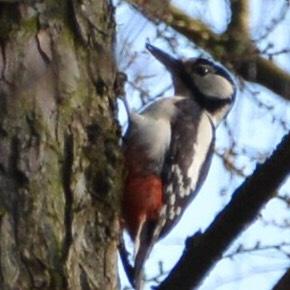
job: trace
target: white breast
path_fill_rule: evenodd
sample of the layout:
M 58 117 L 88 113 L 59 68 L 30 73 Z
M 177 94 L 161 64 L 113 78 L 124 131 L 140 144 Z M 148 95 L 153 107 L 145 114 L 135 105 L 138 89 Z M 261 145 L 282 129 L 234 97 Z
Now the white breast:
M 170 144 L 171 134 L 170 122 L 166 119 L 156 119 L 149 116 L 147 114 L 141 115 L 134 114 L 131 121 L 133 122 L 136 129 L 137 134 L 135 137 L 139 143 L 144 145 L 146 149 L 146 153 L 149 158 L 153 160 L 159 160 L 164 156 L 166 151 L 167 151 Z
M 177 112 L 177 107 L 176 109 L 175 103 L 185 97 L 175 96 L 175 97 L 163 99 L 156 102 L 149 106 L 145 110 L 142 114 L 138 114 L 134 113 L 131 116 L 131 120 L 135 128 L 138 135 L 137 139 L 138 139 L 140 143 L 145 145 L 146 149 L 146 155 L 153 160 L 159 161 L 163 162 L 163 159 L 170 145 L 171 139 L 171 126 L 170 122 L 175 116 Z

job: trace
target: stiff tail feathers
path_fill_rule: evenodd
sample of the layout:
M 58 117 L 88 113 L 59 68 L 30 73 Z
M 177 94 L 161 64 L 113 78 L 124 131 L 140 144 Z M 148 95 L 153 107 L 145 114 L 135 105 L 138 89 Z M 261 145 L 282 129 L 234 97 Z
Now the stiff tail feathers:
M 134 260 L 134 279 L 135 289 L 137 290 L 141 290 L 143 289 L 144 279 L 144 264 L 150 253 L 154 244 L 154 242 L 152 239 L 153 234 L 156 222 L 151 222 L 145 221 L 145 217 L 140 224 L 135 240 L 135 244 L 134 251 L 135 255 Z
M 127 256 L 126 259 L 128 260 L 124 261 L 121 252 L 121 256 L 124 267 L 129 280 L 135 290 L 142 290 L 144 285 L 144 265 L 151 252 L 154 245 L 160 236 L 162 229 L 162 224 L 154 222 L 153 221 L 149 222 L 144 219 L 140 224 L 135 240 L 134 251 L 134 266 L 132 267 L 129 262 Z M 165 212 L 164 208 L 160 213 L 160 217 L 159 222 L 163 220 L 162 218 Z M 126 268 L 129 269 L 127 272 Z

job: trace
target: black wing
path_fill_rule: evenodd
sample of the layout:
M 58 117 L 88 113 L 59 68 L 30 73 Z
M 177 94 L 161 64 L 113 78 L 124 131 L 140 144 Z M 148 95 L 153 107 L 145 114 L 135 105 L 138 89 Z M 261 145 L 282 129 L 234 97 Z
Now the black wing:
M 158 226 L 160 228 L 157 232 L 159 236 L 165 236 L 170 230 L 180 219 L 185 209 L 195 196 L 201 186 L 207 175 L 213 151 L 214 141 L 214 127 L 209 116 L 193 101 L 189 99 L 185 99 L 175 103 L 178 110 L 177 116 L 172 122 L 172 129 L 171 142 L 163 168 L 164 191 L 165 205 L 161 213 L 160 222 Z

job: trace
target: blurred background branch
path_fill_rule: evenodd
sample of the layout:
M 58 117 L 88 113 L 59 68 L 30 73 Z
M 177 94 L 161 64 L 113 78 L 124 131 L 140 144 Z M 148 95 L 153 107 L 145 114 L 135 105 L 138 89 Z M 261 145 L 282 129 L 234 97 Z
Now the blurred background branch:
M 206 24 L 199 20 L 194 19 L 180 9 L 166 1 L 152 1 L 128 0 L 132 5 L 146 17 L 155 23 L 164 23 L 186 37 L 196 45 L 201 48 L 212 54 L 215 58 L 223 63 L 228 67 L 236 71 L 240 76 L 246 80 L 256 82 L 272 90 L 286 100 L 290 100 L 290 75 L 282 69 L 270 59 L 261 56 L 258 48 L 250 36 L 249 25 L 249 5 L 248 0 L 231 0 L 231 7 L 232 16 L 227 30 L 221 34 L 214 33 Z

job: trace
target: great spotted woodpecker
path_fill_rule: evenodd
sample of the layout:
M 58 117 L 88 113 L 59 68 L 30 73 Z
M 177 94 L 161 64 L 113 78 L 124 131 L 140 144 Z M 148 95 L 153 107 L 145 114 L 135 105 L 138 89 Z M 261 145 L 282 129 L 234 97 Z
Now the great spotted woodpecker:
M 234 101 L 236 90 L 234 83 L 228 72 L 220 66 L 204 58 L 197 58 L 184 61 L 172 57 L 154 46 L 147 44 L 147 49 L 168 69 L 172 76 L 175 92 L 175 96 L 157 101 L 145 109 L 141 114 L 129 113 L 129 127 L 124 139 L 124 153 L 127 172 L 122 206 L 125 226 L 135 244 L 134 281 L 136 289 L 140 288 L 141 271 L 144 263 L 156 241 L 161 237 L 165 236 L 180 219 L 185 209 L 196 195 L 207 175 L 213 152 L 215 137 L 215 129 L 222 119 L 227 115 Z

